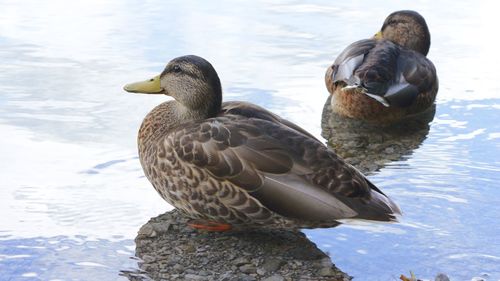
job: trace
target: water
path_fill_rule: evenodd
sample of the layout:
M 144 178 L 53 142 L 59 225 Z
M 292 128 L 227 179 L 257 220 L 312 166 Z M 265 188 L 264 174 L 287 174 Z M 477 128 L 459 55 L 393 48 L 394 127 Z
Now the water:
M 196 3 L 190 1 L 80 1 L 69 4 L 65 1 L 2 1 L 0 19 L 0 156 L 0 280 L 121 280 L 120 271 L 137 269 L 133 240 L 139 228 L 150 218 L 171 209 L 161 199 L 143 176 L 136 154 L 136 133 L 143 116 L 165 98 L 122 93 L 121 85 L 157 74 L 169 59 L 186 54 L 197 54 L 210 60 L 220 74 L 226 100 L 245 100 L 259 104 L 295 122 L 320 137 L 322 107 L 328 95 L 323 80 L 325 69 L 348 43 L 373 35 L 379 29 L 385 16 L 397 9 L 416 9 L 426 17 L 432 34 L 430 58 L 436 65 L 440 80 L 436 114 L 425 137 L 401 159 L 387 163 L 368 177 L 401 205 L 405 215 L 400 224 L 343 226 L 334 229 L 306 231 L 307 235 L 324 250 L 329 252 L 337 266 L 359 280 L 394 280 L 411 270 L 420 277 L 430 279 L 439 272 L 445 272 L 456 281 L 484 275 L 486 280 L 500 280 L 500 246 L 498 222 L 500 215 L 500 150 L 500 103 L 498 82 L 497 29 L 500 24 L 494 3 L 415 1 L 407 5 L 394 1 L 372 6 L 372 1 L 343 2 L 319 1 L 302 4 L 297 1 Z

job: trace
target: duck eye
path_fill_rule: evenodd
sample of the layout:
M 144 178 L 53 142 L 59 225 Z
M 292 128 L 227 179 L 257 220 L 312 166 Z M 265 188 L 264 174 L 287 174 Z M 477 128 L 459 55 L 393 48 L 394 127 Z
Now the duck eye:
M 396 19 L 392 19 L 394 20 L 390 20 L 388 24 L 390 25 L 394 25 L 406 22 L 404 20 Z
M 172 69 L 173 72 L 177 72 L 175 73 L 181 72 L 181 68 L 177 65 L 174 65 Z

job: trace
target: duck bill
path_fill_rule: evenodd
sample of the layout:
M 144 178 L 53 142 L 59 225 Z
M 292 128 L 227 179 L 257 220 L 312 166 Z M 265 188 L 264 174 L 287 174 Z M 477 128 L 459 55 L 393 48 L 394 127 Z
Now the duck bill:
M 134 93 L 155 94 L 161 94 L 163 93 L 163 89 L 161 88 L 160 81 L 160 75 L 158 75 L 150 79 L 139 82 L 131 83 L 124 86 L 124 90 L 128 92 Z
M 373 37 L 373 39 L 374 39 L 378 40 L 383 38 L 382 33 L 382 31 L 378 31 Z

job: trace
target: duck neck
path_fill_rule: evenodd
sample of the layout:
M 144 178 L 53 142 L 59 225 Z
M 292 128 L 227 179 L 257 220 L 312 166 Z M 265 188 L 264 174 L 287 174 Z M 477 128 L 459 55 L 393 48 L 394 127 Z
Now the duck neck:
M 220 109 L 220 105 L 215 113 L 212 109 L 214 105 L 208 104 L 194 110 L 176 101 L 173 101 L 173 114 L 175 115 L 176 119 L 180 120 L 180 123 L 188 122 L 197 120 L 201 120 L 209 118 L 214 117 Z
M 215 117 L 220 109 L 220 104 L 214 111 L 214 106 L 209 104 L 206 108 L 204 107 L 194 110 L 193 110 L 174 100 L 172 101 L 165 102 L 157 106 L 147 114 L 142 123 L 138 135 L 138 143 L 140 151 L 156 141 L 160 138 L 169 134 L 183 123 Z
M 160 104 L 150 111 L 145 117 L 140 127 L 138 134 L 138 139 L 139 153 L 141 154 L 151 144 L 157 141 L 162 137 L 167 135 L 176 127 L 182 123 L 182 118 L 180 115 L 176 101 L 169 101 Z

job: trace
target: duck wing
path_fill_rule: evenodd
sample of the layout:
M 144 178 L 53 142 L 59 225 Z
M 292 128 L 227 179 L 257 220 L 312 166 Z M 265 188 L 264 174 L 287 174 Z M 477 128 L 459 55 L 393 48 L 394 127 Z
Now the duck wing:
M 333 82 L 341 81 L 347 84 L 347 87 L 358 87 L 362 92 L 387 106 L 407 107 L 413 104 L 416 98 L 420 94 L 430 92 L 434 86 L 437 92 L 437 84 L 436 71 L 431 61 L 421 54 L 411 50 L 404 49 L 388 40 L 378 40 L 369 39 L 356 42 L 350 45 L 337 59 L 334 65 L 339 64 L 337 72 L 333 71 Z
M 404 107 L 411 105 L 419 95 L 433 92 L 434 94 L 428 96 L 432 97 L 432 103 L 438 88 L 438 80 L 435 67 L 432 62 L 423 55 L 412 50 L 401 49 L 400 53 L 397 59 L 397 70 L 395 76 L 395 81 L 390 86 L 384 96 L 392 104 L 396 104 L 397 106 Z
M 348 46 L 336 59 L 334 63 L 331 67 L 333 71 L 332 72 L 332 81 L 335 83 L 339 82 L 343 82 L 349 86 L 354 86 L 360 84 L 359 77 L 355 76 L 355 71 L 364 63 L 365 57 L 376 45 L 377 41 L 372 39 L 365 39 L 353 43 Z
M 231 101 L 229 102 L 223 102 L 221 107 L 221 111 L 219 116 L 227 115 L 227 114 L 243 116 L 249 118 L 256 118 L 265 120 L 276 123 L 281 124 L 290 128 L 311 138 L 316 138 L 310 133 L 294 123 L 282 118 L 266 109 L 254 104 L 248 102 L 238 101 Z
M 184 124 L 165 138 L 159 145 L 164 146 L 158 150 L 168 151 L 182 165 L 191 165 L 206 172 L 219 181 L 227 181 L 256 199 L 267 208 L 285 217 L 311 221 L 334 221 L 338 219 L 353 218 L 384 221 L 395 220 L 395 215 L 401 213 L 397 206 L 353 167 L 345 163 L 319 141 L 285 125 L 260 118 L 250 118 L 240 115 L 227 114 L 219 117 Z M 245 204 L 242 201 L 233 204 Z

